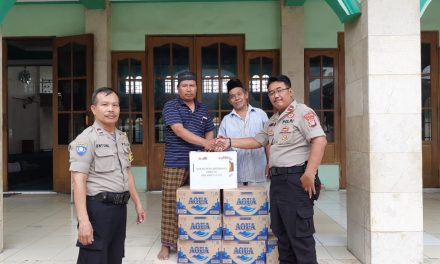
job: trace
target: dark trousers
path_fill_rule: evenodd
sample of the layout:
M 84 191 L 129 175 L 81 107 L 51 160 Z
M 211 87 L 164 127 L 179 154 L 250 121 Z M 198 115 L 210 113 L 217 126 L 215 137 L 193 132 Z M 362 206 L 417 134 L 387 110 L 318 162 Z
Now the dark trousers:
M 274 234 L 278 239 L 279 260 L 281 264 L 289 263 L 302 264 L 317 264 L 315 244 L 313 233 L 315 232 L 313 218 L 313 200 L 309 198 L 302 186 L 300 180 L 303 172 L 285 173 L 284 174 L 272 175 L 270 190 L 270 205 L 271 227 Z
M 87 210 L 93 229 L 94 242 L 91 245 L 83 246 L 78 241 L 77 246 L 79 246 L 79 254 L 77 264 L 121 264 L 124 256 L 124 245 L 126 234 L 127 205 L 117 205 L 96 201 L 87 201 Z

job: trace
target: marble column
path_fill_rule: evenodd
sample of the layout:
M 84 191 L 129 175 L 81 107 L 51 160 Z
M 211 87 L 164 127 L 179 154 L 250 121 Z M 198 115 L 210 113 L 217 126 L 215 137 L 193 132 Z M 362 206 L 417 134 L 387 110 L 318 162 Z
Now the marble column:
M 304 102 L 304 6 L 294 7 L 288 7 L 284 6 L 284 1 L 280 1 L 281 7 L 281 50 L 280 54 L 281 64 L 281 73 L 287 75 L 291 80 L 295 92 L 295 96 L 300 102 Z
M 393 263 L 406 264 L 423 263 L 423 226 L 421 128 L 420 31 L 419 0 L 361 0 L 362 14 L 357 21 L 345 25 L 346 112 L 347 172 L 347 215 L 348 249 L 363 263 Z
M 111 7 L 109 2 L 107 2 L 105 10 L 86 10 L 85 15 L 85 32 L 90 33 L 94 35 L 94 88 L 105 86 L 111 86 Z

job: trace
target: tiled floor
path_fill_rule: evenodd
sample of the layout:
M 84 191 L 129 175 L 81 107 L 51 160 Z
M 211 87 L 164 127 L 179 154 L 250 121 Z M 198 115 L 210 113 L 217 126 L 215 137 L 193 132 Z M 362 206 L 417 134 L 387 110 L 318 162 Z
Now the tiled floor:
M 76 224 L 74 208 L 70 203 L 70 196 L 61 194 L 35 194 L 31 195 L 16 195 L 4 198 L 4 251 L 0 255 L 0 263 L 52 264 L 75 263 L 78 249 L 74 246 L 76 239 Z M 318 259 L 320 264 L 349 264 L 360 263 L 346 248 L 347 243 L 346 234 L 346 193 L 342 191 L 325 191 L 315 207 L 315 217 L 317 248 Z M 123 263 L 176 263 L 176 254 L 172 255 L 169 261 L 157 261 L 156 256 L 160 247 L 160 226 L 161 194 L 157 192 L 141 193 L 141 198 L 148 215 L 147 221 L 140 225 L 135 225 L 135 212 L 130 203 L 127 231 L 126 250 L 126 257 Z M 427 190 L 424 194 L 424 245 L 425 263 L 440 263 L 440 190 Z

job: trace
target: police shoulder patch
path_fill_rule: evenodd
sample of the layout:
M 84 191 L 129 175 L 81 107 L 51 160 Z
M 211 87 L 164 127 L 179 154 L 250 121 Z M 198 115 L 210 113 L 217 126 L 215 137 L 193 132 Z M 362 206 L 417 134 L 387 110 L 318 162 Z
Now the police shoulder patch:
M 76 152 L 79 156 L 83 156 L 87 151 L 87 144 L 85 143 L 77 143 L 76 146 Z
M 304 114 L 304 119 L 305 119 L 309 127 L 314 127 L 318 124 L 317 123 L 315 119 L 315 116 L 313 112 L 308 112 L 305 116 Z

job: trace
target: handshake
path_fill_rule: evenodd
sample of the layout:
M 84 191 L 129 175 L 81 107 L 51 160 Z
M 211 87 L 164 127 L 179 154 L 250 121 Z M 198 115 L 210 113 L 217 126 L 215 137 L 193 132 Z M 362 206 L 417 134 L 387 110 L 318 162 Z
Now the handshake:
M 214 152 L 224 151 L 229 148 L 231 147 L 231 139 L 229 138 L 225 138 L 221 136 L 217 137 L 219 138 L 210 139 L 206 139 L 203 145 L 206 151 L 216 151 Z

